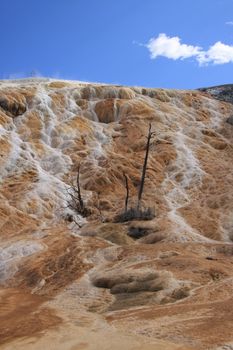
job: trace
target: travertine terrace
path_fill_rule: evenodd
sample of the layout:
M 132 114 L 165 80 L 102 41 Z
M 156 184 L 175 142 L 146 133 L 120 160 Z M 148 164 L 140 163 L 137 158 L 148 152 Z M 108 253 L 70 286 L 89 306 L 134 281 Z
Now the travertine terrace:
M 171 90 L 116 86 L 46 79 L 0 81 L 0 311 L 0 348 L 5 350 L 14 349 L 60 349 L 64 350 L 99 349 L 144 350 L 233 349 L 232 305 L 233 271 L 233 126 L 226 122 L 233 114 L 233 105 L 229 102 L 219 101 L 217 92 Z M 147 130 L 150 123 L 155 134 L 151 145 L 143 201 L 144 207 L 153 207 L 156 214 L 154 220 L 116 223 L 114 217 L 124 209 L 125 190 L 123 172 L 129 177 L 130 205 L 135 206 L 145 150 Z M 69 189 L 75 181 L 79 164 L 82 195 L 91 215 L 85 219 L 69 208 Z

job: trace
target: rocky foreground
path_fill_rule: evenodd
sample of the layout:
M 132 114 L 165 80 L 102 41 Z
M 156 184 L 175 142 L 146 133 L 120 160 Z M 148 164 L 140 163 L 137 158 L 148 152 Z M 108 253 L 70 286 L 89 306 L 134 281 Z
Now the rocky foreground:
M 229 90 L 224 94 L 224 87 L 197 91 L 186 91 L 136 88 L 43 79 L 0 82 L 0 336 L 0 348 L 5 349 L 120 350 L 233 349 L 233 244 L 233 126 L 230 122 L 233 112 Z M 145 152 L 148 127 L 151 122 L 154 135 L 150 149 L 142 206 L 156 210 L 154 219 L 116 222 L 116 216 L 124 211 L 125 191 L 124 173 L 128 176 L 130 196 L 129 207 L 135 207 Z M 79 215 L 71 204 L 72 187 L 75 183 L 79 166 L 81 192 L 88 216 Z

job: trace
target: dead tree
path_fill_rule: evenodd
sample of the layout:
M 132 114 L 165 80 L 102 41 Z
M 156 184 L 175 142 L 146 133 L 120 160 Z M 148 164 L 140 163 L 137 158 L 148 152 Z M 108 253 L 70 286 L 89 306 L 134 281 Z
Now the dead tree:
M 126 196 L 125 199 L 125 213 L 127 212 L 128 208 L 129 191 L 128 180 L 128 178 L 126 174 L 124 172 L 123 175 L 125 179 Z
M 115 222 L 125 222 L 133 220 L 153 220 L 155 216 L 155 212 L 154 208 L 150 207 L 145 208 L 141 208 L 141 202 L 144 186 L 147 168 L 147 164 L 149 155 L 149 151 L 150 147 L 151 139 L 155 134 L 155 132 L 151 131 L 152 126 L 149 123 L 149 128 L 147 138 L 146 149 L 140 182 L 139 187 L 138 194 L 138 198 L 137 205 L 134 207 L 128 208 L 129 194 L 128 176 L 124 173 L 123 174 L 125 181 L 126 194 L 125 201 L 125 206 L 124 211 L 116 215 L 115 219 Z
M 72 186 L 68 189 L 68 193 L 70 197 L 70 199 L 68 203 L 68 207 L 75 211 L 76 213 L 81 215 L 84 217 L 88 216 L 90 213 L 88 209 L 85 205 L 83 200 L 82 197 L 80 182 L 80 174 L 81 162 L 78 166 L 76 182 L 76 184 Z
M 154 136 L 155 132 L 151 131 L 151 124 L 150 122 L 147 138 L 146 151 L 142 171 L 140 183 L 138 194 L 137 210 L 139 211 L 140 209 L 141 199 L 142 197 L 145 180 L 146 175 L 147 165 L 149 153 L 151 138 Z
M 80 169 L 81 165 L 79 162 L 77 173 L 77 180 L 76 178 L 77 184 L 77 190 L 78 200 L 81 212 L 84 212 L 84 204 L 81 193 L 80 182 Z

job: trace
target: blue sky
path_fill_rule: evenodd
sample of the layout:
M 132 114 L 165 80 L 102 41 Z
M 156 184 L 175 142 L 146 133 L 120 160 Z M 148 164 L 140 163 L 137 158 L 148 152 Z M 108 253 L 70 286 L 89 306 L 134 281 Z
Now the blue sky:
M 233 0 L 81 0 L 0 0 L 0 11 L 1 15 L 0 28 L 1 35 L 0 64 L 0 79 L 27 76 L 36 71 L 43 76 L 47 76 L 68 79 L 153 87 L 184 88 L 195 88 L 233 82 Z

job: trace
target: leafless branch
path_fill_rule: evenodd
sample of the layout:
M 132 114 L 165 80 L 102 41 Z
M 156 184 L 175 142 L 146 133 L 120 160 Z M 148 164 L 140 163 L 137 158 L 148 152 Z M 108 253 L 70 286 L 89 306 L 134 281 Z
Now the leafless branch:
M 155 132 L 151 131 L 152 126 L 150 122 L 147 138 L 146 151 L 144 161 L 140 183 L 138 194 L 138 198 L 137 209 L 138 211 L 140 209 L 141 199 L 142 197 L 145 180 L 148 159 L 150 146 L 151 139 L 155 134 Z
M 81 215 L 85 217 L 89 215 L 90 213 L 88 209 L 85 206 L 82 196 L 80 182 L 80 174 L 81 162 L 78 166 L 77 176 L 76 180 L 76 184 L 67 189 L 66 190 L 70 197 L 70 199 L 68 203 L 68 207 L 75 211 L 76 213 Z
M 125 212 L 127 212 L 128 208 L 129 191 L 128 180 L 128 178 L 126 174 L 124 172 L 123 175 L 125 179 L 126 196 L 125 199 Z

